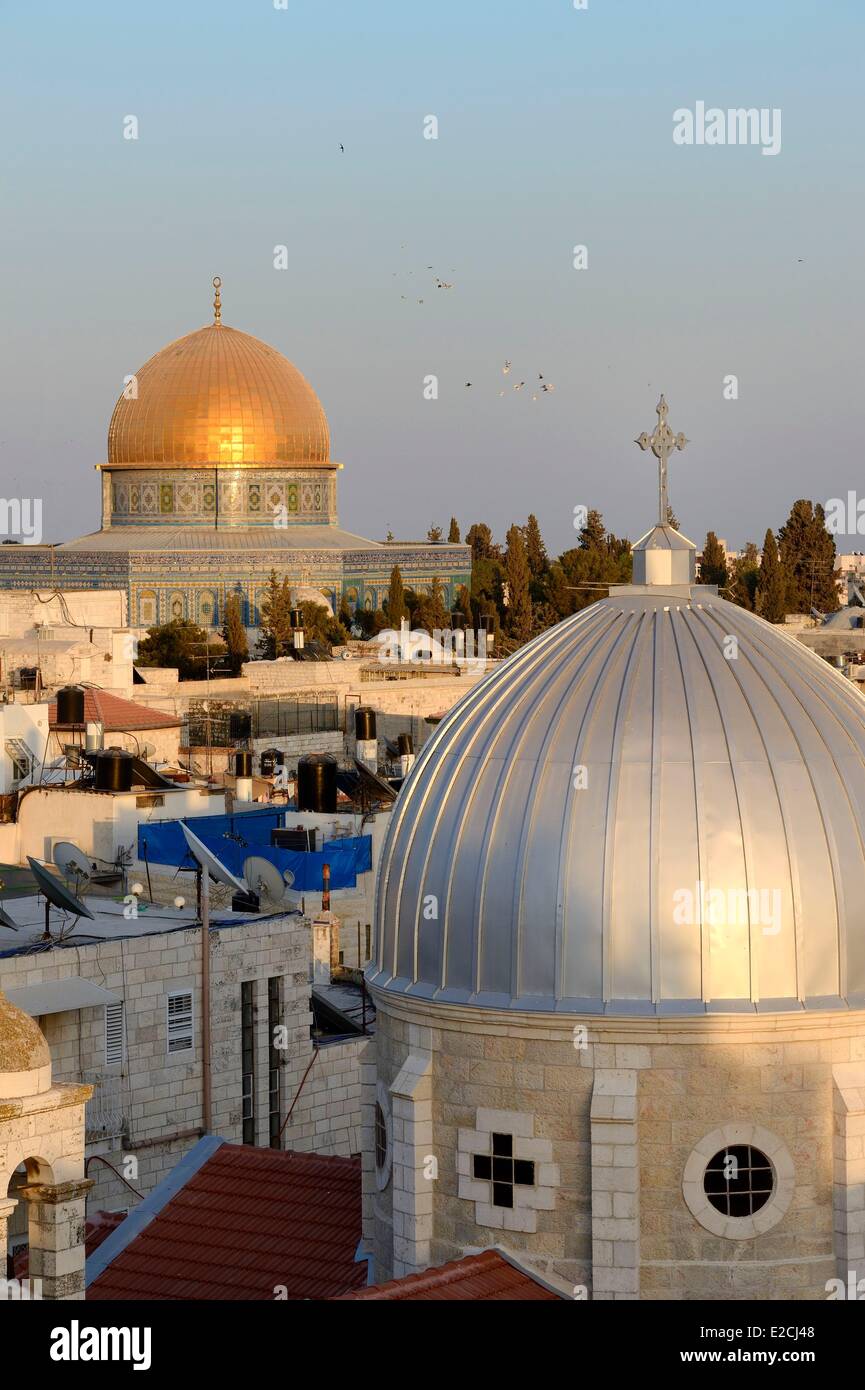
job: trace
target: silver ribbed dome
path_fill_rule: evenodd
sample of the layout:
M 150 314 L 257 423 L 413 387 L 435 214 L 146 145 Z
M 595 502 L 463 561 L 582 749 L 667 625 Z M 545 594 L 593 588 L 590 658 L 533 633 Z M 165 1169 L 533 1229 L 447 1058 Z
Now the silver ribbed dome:
M 850 683 L 784 632 L 703 588 L 626 587 L 544 633 L 483 680 L 448 713 L 419 757 L 396 804 L 379 871 L 376 958 L 368 973 L 373 984 L 411 995 L 489 1007 L 615 1014 L 865 1007 L 865 702 Z

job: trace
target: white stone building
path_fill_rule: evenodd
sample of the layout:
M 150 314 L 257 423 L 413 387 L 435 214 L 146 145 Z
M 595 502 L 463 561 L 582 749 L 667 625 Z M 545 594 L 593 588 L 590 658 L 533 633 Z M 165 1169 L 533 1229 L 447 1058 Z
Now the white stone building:
M 44 911 L 35 898 L 7 900 L 5 906 L 19 930 L 0 925 L 0 988 L 12 1005 L 37 1020 L 48 1046 L 54 1087 L 60 1083 L 84 1105 L 86 1175 L 92 1182 L 87 1211 L 124 1209 L 135 1205 L 205 1132 L 242 1143 L 346 1155 L 360 1150 L 360 1060 L 368 1039 L 313 1045 L 310 1033 L 311 922 L 295 913 L 239 914 L 227 909 L 215 888 L 209 937 L 210 1061 L 205 1067 L 203 934 L 191 903 L 182 909 L 140 903 L 137 918 L 124 918 L 124 903 L 89 897 L 95 921 L 80 920 L 72 933 L 62 934 L 55 912 L 54 942 L 40 941 Z M 3 1167 L 3 1139 L 0 1133 L 0 1201 L 21 1196 L 20 1189 L 36 1179 L 10 1148 L 7 1172 Z M 27 1241 L 26 1208 L 7 1212 L 12 1243 Z M 0 1078 L 0 1106 L 18 1094 Z

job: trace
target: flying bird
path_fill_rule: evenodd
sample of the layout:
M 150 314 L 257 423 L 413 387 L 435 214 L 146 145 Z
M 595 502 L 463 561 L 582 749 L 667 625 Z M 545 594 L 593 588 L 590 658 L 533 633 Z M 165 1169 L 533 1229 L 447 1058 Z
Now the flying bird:
M 472 383 L 470 382 L 466 382 L 465 385 L 466 388 L 468 388 L 472 386 Z
M 526 382 L 522 381 L 514 386 L 514 391 L 518 391 L 524 387 L 525 383 Z
M 341 142 L 339 145 L 340 151 L 344 153 L 344 146 Z
M 502 369 L 503 374 L 508 374 L 510 371 L 512 363 L 507 359 Z

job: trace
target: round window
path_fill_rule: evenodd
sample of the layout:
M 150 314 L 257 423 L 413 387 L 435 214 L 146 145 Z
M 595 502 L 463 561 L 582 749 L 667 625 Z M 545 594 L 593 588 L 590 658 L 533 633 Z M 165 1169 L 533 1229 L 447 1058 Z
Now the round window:
M 704 1190 L 711 1205 L 726 1217 L 747 1217 L 753 1215 L 767 1203 L 774 1189 L 775 1179 L 771 1161 L 760 1149 L 749 1145 L 734 1145 L 717 1152 L 707 1165 L 704 1176 Z
M 390 1181 L 393 1157 L 392 1140 L 392 1122 L 388 1092 L 381 1079 L 377 1083 L 373 1119 L 373 1128 L 372 1141 L 375 1160 L 375 1174 L 377 1190 L 383 1191 Z
M 376 1167 L 380 1170 L 384 1169 L 387 1158 L 388 1147 L 386 1122 L 381 1105 L 376 1101 L 375 1110 L 375 1157 Z
M 765 1233 L 781 1220 L 791 1204 L 795 1183 L 792 1155 L 783 1141 L 774 1133 L 752 1122 L 730 1122 L 706 1134 L 696 1145 L 687 1159 L 683 1173 L 682 1192 L 685 1204 L 699 1224 L 714 1234 L 732 1240 L 746 1240 Z

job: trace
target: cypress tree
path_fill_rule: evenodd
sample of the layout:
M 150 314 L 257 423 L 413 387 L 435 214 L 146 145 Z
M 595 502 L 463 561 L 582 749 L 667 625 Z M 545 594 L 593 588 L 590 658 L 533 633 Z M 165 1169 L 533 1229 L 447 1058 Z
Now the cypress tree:
M 530 591 L 530 572 L 521 528 L 513 524 L 508 530 L 504 580 L 508 587 L 508 605 L 506 611 L 506 624 L 508 633 L 520 642 L 526 641 L 531 634 L 532 614 Z
M 456 518 L 452 516 L 450 522 L 448 537 L 448 543 L 460 543 L 461 539 L 459 526 Z
M 226 601 L 224 626 L 222 635 L 226 646 L 232 676 L 238 675 L 242 664 L 249 659 L 248 640 L 242 617 L 241 599 L 239 594 L 231 594 Z
M 532 577 L 538 579 L 548 572 L 549 563 L 539 524 L 535 515 L 530 513 L 523 531 L 523 536 L 527 560 Z
M 756 588 L 756 611 L 769 622 L 782 623 L 786 615 L 787 580 L 783 570 L 774 533 L 768 529 L 764 540 L 763 551 Z
M 279 581 L 275 570 L 271 570 L 260 611 L 260 635 L 258 649 L 260 655 L 271 659 L 285 655 L 292 643 L 290 616 L 292 605 L 290 586 L 286 575 Z
M 387 615 L 390 626 L 395 629 L 399 628 L 402 621 L 407 615 L 407 609 L 401 573 L 399 566 L 394 566 L 391 572 L 389 589 L 387 601 Z
M 705 584 L 713 584 L 718 586 L 719 590 L 723 590 L 728 584 L 728 574 L 726 554 L 714 531 L 708 531 L 702 553 L 700 567 L 700 583 Z
M 579 549 L 590 550 L 601 552 L 606 550 L 606 529 L 601 512 L 595 509 L 590 509 L 587 514 L 586 522 L 580 532 Z

